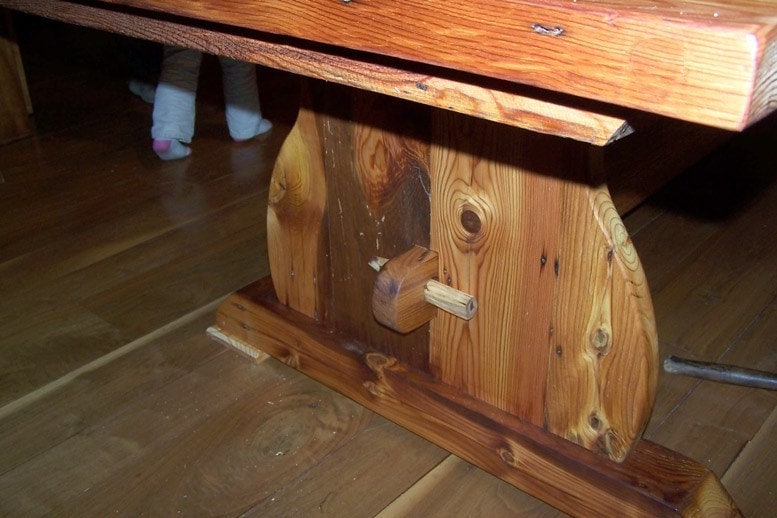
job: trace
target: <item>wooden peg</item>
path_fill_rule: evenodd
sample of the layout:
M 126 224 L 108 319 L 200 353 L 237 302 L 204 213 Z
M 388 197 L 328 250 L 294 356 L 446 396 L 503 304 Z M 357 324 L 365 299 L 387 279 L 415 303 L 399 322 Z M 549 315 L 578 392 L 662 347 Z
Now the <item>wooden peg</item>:
M 424 291 L 424 297 L 425 301 L 440 309 L 466 320 L 470 320 L 475 314 L 477 310 L 477 301 L 475 297 L 471 295 L 451 287 L 436 280 L 432 279 L 427 282 Z
M 416 246 L 401 255 L 389 260 L 377 256 L 370 261 L 370 267 L 380 272 L 376 281 L 373 293 L 372 303 L 374 316 L 380 323 L 401 333 L 407 333 L 430 321 L 436 314 L 438 308 L 468 320 L 473 317 L 477 309 L 477 303 L 474 297 L 439 282 L 435 278 L 438 272 L 438 254 L 421 246 Z

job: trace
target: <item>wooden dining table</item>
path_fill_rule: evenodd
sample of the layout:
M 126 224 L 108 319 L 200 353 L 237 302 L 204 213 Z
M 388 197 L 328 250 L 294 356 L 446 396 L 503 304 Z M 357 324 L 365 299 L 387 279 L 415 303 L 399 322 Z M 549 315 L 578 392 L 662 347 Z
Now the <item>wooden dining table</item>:
M 0 7 L 237 59 L 295 73 L 301 82 L 298 116 L 277 158 L 270 186 L 267 226 L 270 275 L 229 296 L 215 315 L 211 335 L 253 356 L 267 353 L 489 472 L 572 515 L 737 515 L 737 507 L 715 475 L 699 462 L 641 438 L 653 407 L 660 364 L 655 318 L 647 279 L 621 216 L 717 144 L 769 116 L 777 109 L 777 2 L 770 0 L 481 0 L 296 0 L 0 0 Z

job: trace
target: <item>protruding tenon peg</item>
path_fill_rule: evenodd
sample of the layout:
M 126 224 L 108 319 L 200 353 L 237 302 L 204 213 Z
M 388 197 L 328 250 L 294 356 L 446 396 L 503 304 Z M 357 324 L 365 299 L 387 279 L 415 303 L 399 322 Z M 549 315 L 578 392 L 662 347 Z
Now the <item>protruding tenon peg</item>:
M 433 318 L 438 308 L 468 320 L 473 317 L 477 309 L 477 301 L 474 297 L 435 280 L 438 272 L 438 258 L 437 253 L 420 246 L 416 246 L 401 255 L 389 260 L 377 256 L 370 261 L 370 267 L 380 272 L 376 281 L 372 301 L 374 315 L 379 322 L 401 333 L 407 333 L 419 327 Z

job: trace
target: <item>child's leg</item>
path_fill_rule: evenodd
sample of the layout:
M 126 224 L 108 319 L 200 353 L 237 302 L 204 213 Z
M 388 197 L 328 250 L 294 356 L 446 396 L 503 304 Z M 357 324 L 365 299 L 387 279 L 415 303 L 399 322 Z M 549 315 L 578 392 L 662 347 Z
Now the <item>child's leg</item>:
M 248 63 L 227 58 L 220 58 L 223 74 L 223 81 L 226 109 L 226 117 L 230 135 L 235 141 L 244 141 L 266 132 L 273 126 L 268 120 L 262 118 L 259 100 L 255 65 Z
M 152 134 L 154 151 L 164 160 L 187 157 L 191 151 L 184 143 L 190 143 L 194 134 L 196 92 L 202 55 L 200 51 L 166 46 L 154 103 Z

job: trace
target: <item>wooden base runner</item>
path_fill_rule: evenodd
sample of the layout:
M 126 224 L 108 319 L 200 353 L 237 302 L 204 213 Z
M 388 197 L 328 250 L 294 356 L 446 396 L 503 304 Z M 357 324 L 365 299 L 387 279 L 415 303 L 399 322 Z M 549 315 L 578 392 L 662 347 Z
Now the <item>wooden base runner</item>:
M 699 463 L 649 441 L 641 440 L 623 463 L 616 463 L 464 394 L 382 353 L 360 353 L 361 347 L 353 347 L 353 338 L 327 328 L 278 302 L 270 278 L 265 278 L 231 295 L 218 309 L 217 326 L 223 335 L 261 350 L 296 369 L 523 490 L 572 515 L 603 515 L 656 516 L 679 515 L 726 516 L 738 514 L 735 505 L 714 474 Z

